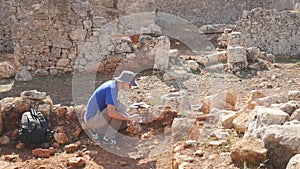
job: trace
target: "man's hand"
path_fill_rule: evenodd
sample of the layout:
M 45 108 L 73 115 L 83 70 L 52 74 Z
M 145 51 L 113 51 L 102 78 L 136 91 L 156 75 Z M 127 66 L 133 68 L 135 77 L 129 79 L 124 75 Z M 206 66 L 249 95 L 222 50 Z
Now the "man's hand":
M 129 120 L 136 122 L 138 122 L 140 119 L 140 115 L 136 114 L 131 115 L 129 116 Z

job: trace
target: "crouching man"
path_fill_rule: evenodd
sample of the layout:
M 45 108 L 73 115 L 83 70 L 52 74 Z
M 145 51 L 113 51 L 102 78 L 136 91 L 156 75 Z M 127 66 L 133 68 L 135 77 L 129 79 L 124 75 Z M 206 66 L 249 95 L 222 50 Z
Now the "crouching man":
M 118 130 L 127 127 L 127 121 L 139 121 L 139 115 L 128 115 L 126 111 L 127 110 L 126 106 L 122 103 L 118 101 L 118 90 L 131 90 L 132 86 L 137 86 L 135 79 L 135 74 L 130 71 L 123 71 L 120 75 L 112 80 L 107 81 L 97 88 L 89 99 L 84 117 L 85 122 L 88 128 L 92 133 L 92 138 L 97 141 L 101 139 L 102 143 L 108 145 L 117 145 L 121 144 L 121 140 L 116 137 Z M 100 137 L 98 136 L 104 134 L 103 138 L 98 138 Z

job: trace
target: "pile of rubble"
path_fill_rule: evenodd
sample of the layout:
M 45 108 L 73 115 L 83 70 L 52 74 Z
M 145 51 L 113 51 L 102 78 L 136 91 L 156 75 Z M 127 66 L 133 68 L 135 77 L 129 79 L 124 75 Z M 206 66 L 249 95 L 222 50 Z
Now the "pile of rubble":
M 247 104 L 239 110 L 234 110 L 234 106 L 230 108 L 227 106 L 227 111 L 223 108 L 230 103 L 235 103 L 233 97 L 228 97 L 228 92 L 222 104 L 213 105 L 212 102 L 217 102 L 220 98 L 224 97 L 225 94 L 213 97 L 209 97 L 203 101 L 201 113 L 197 115 L 197 121 L 206 121 L 198 140 L 188 140 L 179 142 L 174 145 L 173 167 L 180 168 L 195 166 L 198 162 L 211 157 L 206 156 L 206 149 L 199 149 L 200 145 L 204 145 L 213 146 L 217 148 L 229 145 L 229 152 L 223 152 L 224 156 L 230 156 L 233 163 L 237 166 L 241 167 L 247 163 L 247 166 L 258 167 L 262 165 L 267 165 L 274 168 L 286 168 L 293 169 L 294 165 L 299 166 L 297 162 L 300 153 L 299 149 L 300 113 L 300 91 L 290 91 L 287 96 L 266 96 L 262 91 L 251 91 Z M 233 135 L 237 132 L 245 135 L 237 141 L 232 139 Z M 220 165 L 223 165 L 223 161 Z
M 53 103 L 49 95 L 44 92 L 40 92 L 35 90 L 31 90 L 29 91 L 25 91 L 20 94 L 20 97 L 7 97 L 0 100 L 0 145 L 15 144 L 18 150 L 25 148 L 25 144 L 17 141 L 19 125 L 23 112 L 29 111 L 31 108 L 35 108 L 38 111 L 42 112 L 49 120 L 50 126 L 54 131 L 54 140 L 51 144 L 47 143 L 43 144 L 41 148 L 34 149 L 32 152 L 33 156 L 46 158 L 47 157 L 61 151 L 72 152 L 79 149 L 79 148 L 82 143 L 79 138 L 81 133 L 82 129 L 78 121 L 75 108 L 71 106 L 71 107 L 57 105 L 53 105 Z M 71 139 L 73 141 L 70 143 Z M 81 109 L 80 107 L 77 108 Z

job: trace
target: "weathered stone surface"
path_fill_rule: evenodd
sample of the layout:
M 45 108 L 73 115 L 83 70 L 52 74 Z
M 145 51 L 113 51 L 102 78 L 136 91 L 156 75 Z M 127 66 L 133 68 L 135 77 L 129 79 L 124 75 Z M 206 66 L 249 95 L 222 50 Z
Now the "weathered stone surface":
M 236 142 L 235 142 L 231 149 L 231 158 L 234 164 L 241 167 L 244 165 L 244 162 L 253 167 L 257 167 L 262 163 L 264 163 L 267 158 L 267 150 L 265 147 L 264 142 L 258 139 L 243 139 Z
M 3 78 L 9 78 L 13 77 L 16 73 L 16 69 L 14 65 L 12 63 L 5 61 L 7 62 L 0 62 L 0 79 Z
M 295 13 L 287 11 L 278 11 L 274 9 L 269 10 L 265 10 L 261 8 L 257 8 L 250 11 L 244 13 L 243 19 L 237 22 L 236 29 L 241 32 L 242 32 L 245 38 L 245 42 L 247 42 L 247 46 L 256 46 L 267 53 L 270 53 L 276 56 L 292 56 L 297 57 L 300 52 L 299 48 L 295 48 L 292 46 L 299 46 L 299 34 L 295 34 L 293 30 L 294 27 L 299 24 L 300 18 L 299 13 Z M 274 60 L 274 56 L 268 56 L 265 54 L 263 59 L 273 62 Z M 283 3 L 288 1 L 282 1 Z M 272 37 L 276 37 L 275 39 Z
M 190 129 L 194 123 L 195 121 L 194 119 L 180 118 L 175 118 L 173 121 L 172 125 L 171 129 L 172 127 L 172 135 L 174 139 L 174 140 L 178 140 L 182 138 L 183 138 L 183 136 L 187 134 L 187 133 Z
M 287 165 L 286 169 L 299 169 L 300 167 L 300 154 L 296 154 L 298 155 L 293 156 L 289 161 Z M 300 7 L 299 8 L 300 10 Z
M 21 71 L 17 73 L 16 74 L 15 79 L 18 81 L 27 81 L 32 80 L 32 76 L 29 71 L 28 71 L 26 67 L 23 67 Z
M 203 105 L 200 109 L 203 113 L 209 113 L 212 109 L 213 108 L 229 110 L 235 110 L 236 100 L 237 102 L 237 96 L 230 92 L 222 92 L 214 95 L 208 96 L 204 98 Z
M 6 132 L 12 130 L 13 130 L 19 127 L 19 121 L 16 121 L 16 119 L 20 119 L 22 115 L 22 113 L 29 110 L 32 102 L 31 101 L 27 99 L 23 99 L 18 97 L 15 98 L 11 97 L 7 97 L 0 100 L 0 135 L 2 131 L 3 132 Z M 6 117 L 5 118 L 5 119 L 2 118 Z
M 293 125 L 279 125 L 269 126 L 265 131 L 262 138 L 268 150 L 268 158 L 270 162 L 273 166 L 275 168 L 281 169 L 285 169 L 289 161 L 295 154 L 299 154 L 300 152 L 300 124 L 295 124 Z
M 170 42 L 169 38 L 166 36 L 160 36 L 158 39 L 158 41 L 155 47 L 155 59 L 154 68 L 161 70 L 164 70 L 168 68 L 169 64 L 169 58 Z
M 237 132 L 244 133 L 246 132 L 248 124 L 249 119 L 251 116 L 251 111 L 247 110 L 243 110 L 245 111 L 240 112 L 238 116 L 234 119 L 232 123 L 233 123 L 234 128 Z
M 270 107 L 273 107 L 278 108 L 283 111 L 289 114 L 290 115 L 296 110 L 300 108 L 300 101 L 296 101 L 292 100 L 290 101 L 289 101 L 285 103 L 279 104 L 275 104 Z
M 253 110 L 252 115 L 248 123 L 248 129 L 246 133 L 245 132 L 245 137 L 254 137 L 261 138 L 263 134 L 265 129 L 266 129 L 272 125 L 279 125 L 283 124 L 289 119 L 289 115 L 286 113 L 278 109 L 272 108 L 270 108 L 258 106 Z

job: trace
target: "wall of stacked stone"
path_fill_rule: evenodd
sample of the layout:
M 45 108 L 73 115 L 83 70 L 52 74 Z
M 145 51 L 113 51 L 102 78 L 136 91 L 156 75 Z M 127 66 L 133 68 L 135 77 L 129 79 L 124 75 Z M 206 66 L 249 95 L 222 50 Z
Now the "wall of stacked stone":
M 276 56 L 287 57 L 300 57 L 300 40 L 300 12 L 287 11 L 283 11 L 279 12 L 275 10 L 265 10 L 258 8 L 244 13 L 243 18 L 236 23 L 236 29 L 241 32 L 244 36 L 244 45 L 248 47 L 253 46 L 260 48 L 260 50 L 265 52 L 270 53 Z
M 0 5 L 1 18 L 2 22 L 1 26 L 5 32 L 5 38 L 2 38 L 4 46 L 10 46 L 12 43 L 13 49 L 6 47 L 3 52 L 12 51 L 18 57 L 21 64 L 36 75 L 53 75 L 71 72 L 74 70 L 74 65 L 79 67 L 83 65 L 88 68 L 95 65 L 96 59 L 91 59 L 90 56 L 99 57 L 104 60 L 99 69 L 112 70 L 118 65 L 116 58 L 125 58 L 128 52 L 123 54 L 113 51 L 113 45 L 111 39 L 106 42 L 101 42 L 102 48 L 98 50 L 93 48 L 92 54 L 79 59 L 82 48 L 81 47 L 90 43 L 99 47 L 99 39 L 102 40 L 100 34 L 108 34 L 111 30 L 104 30 L 103 26 L 115 19 L 120 17 L 138 12 L 151 12 L 156 11 L 169 13 L 186 19 L 198 26 L 211 23 L 233 23 L 238 20 L 244 9 L 251 9 L 256 7 L 271 8 L 276 8 L 281 10 L 294 8 L 294 0 L 285 0 L 284 2 L 279 0 L 266 0 L 262 2 L 257 0 L 242 0 L 220 1 L 216 0 L 204 1 L 191 0 L 187 1 L 178 1 L 144 0 L 140 1 L 128 0 L 91 0 L 87 1 L 71 0 L 53 0 L 49 1 L 33 0 L 24 1 L 14 0 L 4 0 Z M 126 32 L 126 28 L 117 25 L 113 28 L 120 29 L 115 31 L 121 34 Z M 112 56 L 116 62 L 112 62 L 109 60 Z M 91 65 L 86 66 L 85 62 Z M 145 18 L 140 18 L 140 22 Z M 98 38 L 98 43 L 94 40 Z M 75 64 L 78 62 L 82 64 Z M 105 66 L 103 69 L 103 62 Z

